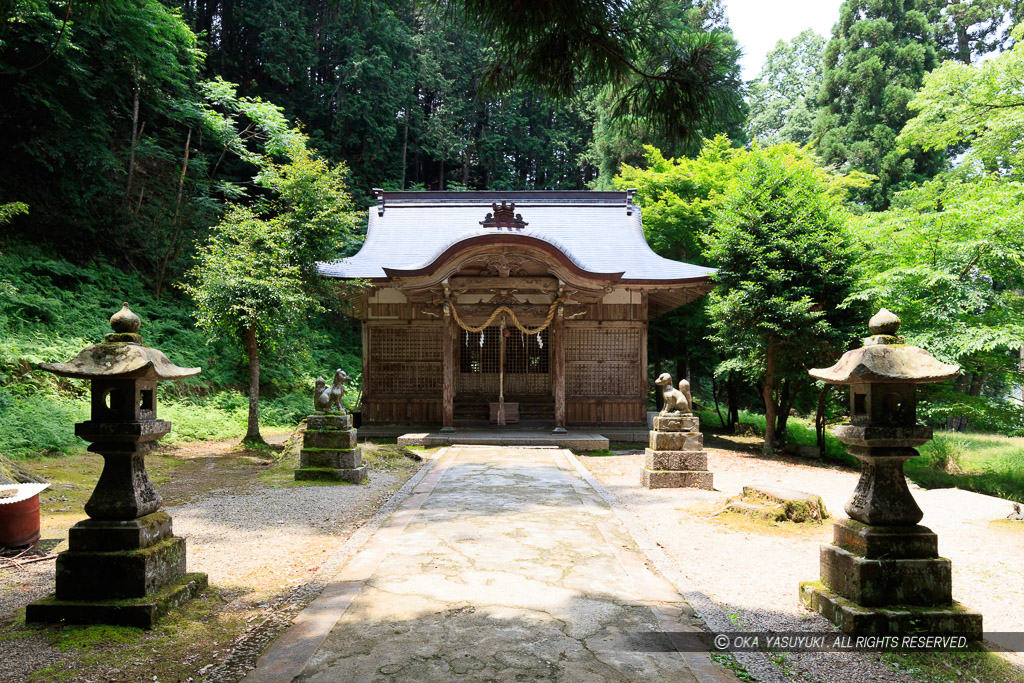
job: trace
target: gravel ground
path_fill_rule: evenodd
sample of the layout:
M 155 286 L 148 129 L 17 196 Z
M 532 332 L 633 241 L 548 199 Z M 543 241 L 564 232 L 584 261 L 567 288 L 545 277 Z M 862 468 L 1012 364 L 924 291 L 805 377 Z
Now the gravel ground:
M 612 457 L 580 457 L 585 465 L 638 520 L 674 563 L 688 590 L 705 595 L 732 621 L 747 631 L 827 631 L 831 624 L 803 607 L 797 596 L 800 581 L 819 580 L 819 545 L 832 539 L 831 524 L 783 526 L 775 529 L 754 524 L 729 524 L 711 516 L 730 496 L 739 494 L 744 485 L 775 486 L 820 494 L 834 519 L 846 518 L 843 509 L 859 478 L 857 473 L 836 467 L 805 464 L 793 459 L 767 459 L 746 453 L 709 449 L 709 467 L 714 473 L 715 492 L 681 489 L 646 490 L 639 484 L 642 453 L 625 454 Z M 1024 630 L 1024 529 L 990 522 L 1004 519 L 1013 510 L 1009 501 L 955 489 L 922 490 L 912 486 L 916 500 L 926 515 L 922 522 L 939 534 L 940 553 L 953 561 L 953 599 L 984 613 L 985 632 Z M 913 677 L 896 671 L 875 653 L 788 653 L 780 669 L 796 679 L 835 681 L 859 680 L 910 681 Z M 1019 654 L 1006 656 L 1022 667 L 1024 659 Z
M 371 470 L 368 484 L 357 486 L 311 486 L 270 488 L 256 476 L 267 464 L 255 458 L 238 458 L 231 442 L 188 444 L 170 450 L 175 456 L 189 461 L 174 472 L 172 480 L 157 487 L 164 499 L 164 509 L 173 517 L 174 533 L 187 539 L 189 571 L 207 572 L 211 586 L 226 601 L 219 612 L 242 614 L 249 628 L 210 661 L 195 661 L 196 678 L 218 671 L 217 680 L 239 680 L 253 657 L 230 657 L 232 651 L 272 638 L 323 586 L 317 571 L 349 536 L 362 526 L 418 468 L 406 467 L 396 471 Z M 63 662 L 74 668 L 76 652 L 55 647 L 46 630 L 29 636 L 6 640 L 0 632 L 0 681 L 24 681 L 41 668 Z M 50 560 L 14 569 L 0 569 L 0 627 L 25 605 L 54 591 L 54 562 Z M 92 666 L 62 681 L 102 681 L 139 680 L 134 673 Z M 67 549 L 64 540 L 54 550 Z

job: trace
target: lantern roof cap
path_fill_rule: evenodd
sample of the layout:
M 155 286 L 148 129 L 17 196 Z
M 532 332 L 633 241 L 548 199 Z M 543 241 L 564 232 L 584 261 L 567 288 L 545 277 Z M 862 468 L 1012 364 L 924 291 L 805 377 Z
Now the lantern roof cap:
M 903 338 L 895 336 L 900 324 L 899 318 L 883 308 L 869 321 L 869 327 L 874 336 L 866 337 L 863 347 L 846 352 L 835 365 L 828 368 L 816 368 L 809 371 L 810 376 L 830 384 L 892 383 L 916 384 L 945 381 L 956 377 L 960 371 L 960 366 L 941 362 L 924 349 L 905 344 Z
M 111 318 L 110 323 L 115 332 L 105 336 L 104 342 L 86 347 L 73 359 L 65 363 L 41 363 L 39 367 L 58 376 L 82 379 L 131 379 L 180 380 L 200 374 L 201 368 L 183 368 L 174 364 L 159 350 L 145 346 L 138 332 L 141 322 L 125 303 L 120 311 Z

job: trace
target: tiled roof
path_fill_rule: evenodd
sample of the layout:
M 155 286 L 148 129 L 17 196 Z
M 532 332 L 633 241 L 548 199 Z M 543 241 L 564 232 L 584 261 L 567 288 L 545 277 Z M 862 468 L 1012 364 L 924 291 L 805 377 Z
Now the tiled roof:
M 381 279 L 386 277 L 384 268 L 413 271 L 426 268 L 443 253 L 460 242 L 484 235 L 513 234 L 534 238 L 554 246 L 579 268 L 592 273 L 622 273 L 621 281 L 647 281 L 664 282 L 705 280 L 715 269 L 664 259 L 652 251 L 644 238 L 639 207 L 631 206 L 631 192 L 554 192 L 386 192 L 378 194 L 383 206 L 370 207 L 367 238 L 360 251 L 350 258 L 319 264 L 320 272 L 326 276 L 345 279 Z M 528 225 L 523 228 L 485 228 L 481 224 L 493 203 L 515 202 L 515 210 Z

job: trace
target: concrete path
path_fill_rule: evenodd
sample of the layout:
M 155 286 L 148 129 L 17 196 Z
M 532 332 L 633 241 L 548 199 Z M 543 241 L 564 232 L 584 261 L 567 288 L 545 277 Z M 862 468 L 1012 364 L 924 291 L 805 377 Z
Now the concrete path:
M 647 645 L 672 643 L 662 634 L 697 631 L 695 616 L 670 583 L 651 570 L 617 515 L 577 471 L 572 454 L 558 448 L 450 447 L 420 481 L 412 493 L 325 590 L 265 653 L 246 681 L 550 681 L 736 681 L 705 652 L 681 653 Z

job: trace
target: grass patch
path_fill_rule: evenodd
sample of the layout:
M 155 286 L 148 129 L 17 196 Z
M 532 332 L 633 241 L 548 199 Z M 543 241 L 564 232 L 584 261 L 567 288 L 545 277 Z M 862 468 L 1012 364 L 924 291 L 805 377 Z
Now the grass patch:
M 914 679 L 923 683 L 961 683 L 965 681 L 982 681 L 994 683 L 1024 683 L 1024 672 L 1017 668 L 995 653 L 987 652 L 968 652 L 964 653 L 942 652 L 930 652 L 928 653 L 884 653 L 883 658 L 895 671 L 911 675 Z
M 794 537 L 811 540 L 830 541 L 832 537 L 831 525 L 823 524 L 812 519 L 802 522 L 776 521 L 762 517 L 757 517 L 726 509 L 717 503 L 712 505 L 700 504 L 689 506 L 684 510 L 690 514 L 740 534 L 754 534 L 790 538 Z
M 136 628 L 107 626 L 27 626 L 19 619 L 5 628 L 0 635 L 11 638 L 44 638 L 50 646 L 65 654 L 61 661 L 35 671 L 29 681 L 50 681 L 77 680 L 84 676 L 96 680 L 189 680 L 204 664 L 214 662 L 230 649 L 233 640 L 244 631 L 247 626 L 244 613 L 225 614 L 220 611 L 225 603 L 216 590 L 210 589 L 160 620 L 151 632 Z
M 936 432 L 934 439 L 918 449 L 921 455 L 906 462 L 905 471 L 910 479 L 923 488 L 959 488 L 1024 503 L 1024 437 L 1006 437 L 997 435 L 945 432 Z
M 757 680 L 753 675 L 749 673 L 743 665 L 737 661 L 732 653 L 728 652 L 714 652 L 709 655 L 713 661 L 728 669 L 733 672 L 738 679 L 745 682 L 753 682 Z
M 598 450 L 586 451 L 581 454 L 590 457 L 606 457 L 615 456 L 615 453 L 608 449 L 600 449 Z
M 817 438 L 813 420 L 792 416 L 787 419 L 787 433 L 786 444 L 817 447 Z M 832 435 L 831 430 L 826 430 L 825 439 L 825 451 L 822 455 L 823 459 L 841 463 L 859 469 L 861 463 L 853 456 L 848 454 L 845 445 Z M 739 413 L 739 432 L 746 431 L 763 438 L 766 427 L 766 420 L 764 415 L 742 410 Z M 703 410 L 699 414 L 702 425 L 711 426 L 720 425 L 720 420 L 714 410 Z

